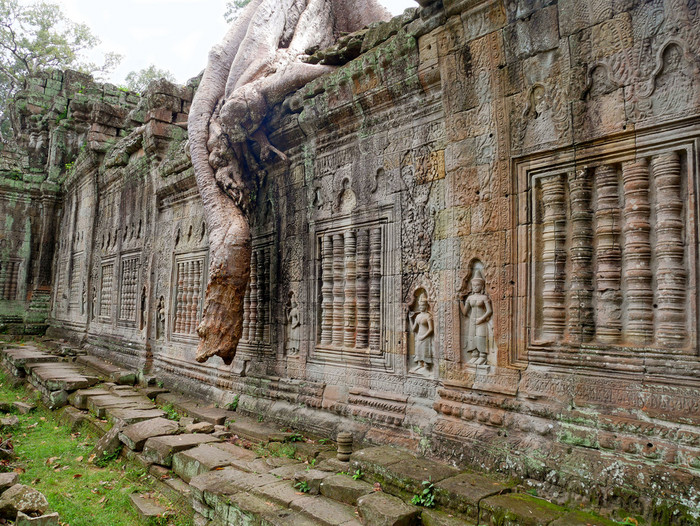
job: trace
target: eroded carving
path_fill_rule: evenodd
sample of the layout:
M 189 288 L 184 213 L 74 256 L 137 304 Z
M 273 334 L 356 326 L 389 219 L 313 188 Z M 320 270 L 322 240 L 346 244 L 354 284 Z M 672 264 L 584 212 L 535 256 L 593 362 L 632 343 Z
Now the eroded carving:
M 424 289 L 418 289 L 415 294 L 413 305 L 409 308 L 408 317 L 411 337 L 409 346 L 410 352 L 410 360 L 416 365 L 410 370 L 412 372 L 423 374 L 431 370 L 434 360 L 434 345 L 435 329 L 433 316 L 430 310 L 427 293 Z
M 477 261 L 472 266 L 473 270 L 470 277 L 465 278 L 460 296 L 460 312 L 464 318 L 462 334 L 462 363 L 467 363 L 475 365 L 482 365 L 495 362 L 494 354 L 496 350 L 492 321 L 493 309 L 491 300 L 486 290 L 486 283 L 482 271 L 484 265 Z

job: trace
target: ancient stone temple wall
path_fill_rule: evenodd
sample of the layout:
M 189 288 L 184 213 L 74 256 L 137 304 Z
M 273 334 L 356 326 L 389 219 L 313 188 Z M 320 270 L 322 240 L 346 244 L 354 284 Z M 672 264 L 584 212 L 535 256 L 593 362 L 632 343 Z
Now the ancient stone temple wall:
M 697 337 L 698 180 L 700 16 L 695 2 L 673 0 L 645 2 L 596 0 L 547 2 L 447 0 L 420 2 L 425 6 L 349 39 L 359 56 L 288 97 L 266 119 L 271 141 L 289 160 L 265 164 L 254 174 L 250 221 L 253 233 L 250 283 L 244 299 L 243 337 L 231 367 L 216 358 L 202 365 L 194 361 L 202 302 L 208 276 L 208 238 L 192 168 L 186 154 L 186 117 L 196 84 L 180 88 L 160 82 L 139 99 L 112 100 L 66 116 L 86 120 L 84 140 L 62 185 L 53 271 L 51 331 L 80 340 L 96 355 L 143 370 L 224 404 L 240 395 L 238 410 L 326 434 L 348 429 L 367 442 L 399 444 L 458 463 L 505 472 L 527 479 L 542 492 L 663 514 L 667 501 L 698 508 L 700 463 L 700 364 Z M 311 58 L 339 62 L 349 51 L 341 46 Z

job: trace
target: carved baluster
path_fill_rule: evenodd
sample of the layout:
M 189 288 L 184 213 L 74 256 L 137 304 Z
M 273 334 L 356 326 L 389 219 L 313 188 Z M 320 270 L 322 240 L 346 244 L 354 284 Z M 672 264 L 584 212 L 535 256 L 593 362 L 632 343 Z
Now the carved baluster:
M 626 326 L 625 334 L 628 341 L 642 344 L 650 341 L 653 333 L 653 301 L 650 232 L 650 221 L 651 207 L 649 197 L 649 169 L 646 159 L 623 163 L 622 168 L 625 204 L 624 209 L 624 238 L 623 279 L 628 301 L 627 305 Z
M 342 346 L 344 339 L 344 256 L 344 238 L 342 234 L 335 234 L 333 241 L 333 268 L 334 272 L 333 283 L 333 293 L 334 297 L 333 314 L 333 344 L 337 346 Z
M 183 301 L 184 302 L 183 309 L 184 313 L 183 320 L 183 333 L 190 333 L 191 317 L 192 284 L 193 279 L 192 270 L 192 261 L 187 261 L 185 265 L 185 291 Z
M 249 283 L 250 293 L 250 320 L 249 341 L 254 343 L 257 334 L 258 312 L 258 288 L 257 279 L 258 275 L 257 256 L 256 252 L 252 252 L 251 261 L 251 267 Z
M 345 297 L 344 304 L 344 331 L 345 329 L 344 344 L 345 347 L 355 347 L 356 325 L 356 282 L 357 276 L 356 263 L 356 233 L 352 230 L 347 230 L 344 235 L 345 251 L 345 280 L 344 293 Z
M 257 269 L 258 267 L 257 309 L 258 307 L 256 330 L 256 339 L 257 343 L 262 343 L 264 339 L 265 313 L 265 308 L 266 286 L 267 288 L 266 277 L 267 269 L 265 265 L 265 260 L 263 250 L 258 250 L 257 253 L 258 262 Z
M 270 268 L 270 248 L 268 247 L 263 249 L 264 261 L 264 272 L 263 276 L 264 284 L 263 321 L 264 328 L 262 341 L 266 343 L 270 343 L 270 313 L 271 291 Z
M 369 344 L 371 350 L 381 350 L 381 282 L 382 272 L 381 263 L 382 241 L 382 232 L 381 228 L 373 228 L 370 232 L 369 242 L 370 262 L 369 330 Z
M 178 279 L 177 284 L 177 291 L 175 315 L 175 333 L 183 333 L 182 321 L 183 313 L 184 284 L 185 276 L 185 267 L 184 263 L 178 263 L 178 268 L 177 275 Z
M 357 326 L 356 347 L 359 349 L 366 349 L 369 345 L 369 242 L 369 232 L 365 229 L 358 231 L 357 242 Z
M 598 166 L 595 171 L 598 206 L 596 214 L 597 265 L 596 274 L 597 309 L 597 338 L 603 342 L 614 343 L 620 340 L 622 326 L 621 313 L 621 305 L 622 301 L 621 288 L 620 206 L 619 199 L 619 182 L 618 173 L 613 165 Z
M 681 167 L 679 155 L 675 152 L 654 157 L 651 162 L 651 169 L 656 188 L 656 240 L 657 282 L 656 299 L 657 309 L 656 338 L 658 342 L 665 345 L 680 346 L 684 344 L 686 337 L 686 296 L 687 276 L 684 263 L 683 206 L 681 191 Z
M 244 299 L 244 317 L 243 322 L 242 341 L 249 341 L 250 319 L 250 283 L 248 283 L 245 294 Z
M 592 270 L 593 242 L 592 214 L 591 205 L 592 182 L 587 169 L 582 169 L 569 174 L 572 231 L 570 256 L 571 260 L 571 280 L 568 298 L 568 330 L 571 340 L 575 342 L 585 342 L 590 340 L 594 333 L 593 306 L 593 274 Z
M 202 263 L 199 259 L 194 262 L 194 283 L 193 281 L 194 291 L 192 303 L 193 313 L 192 321 L 190 333 L 196 333 L 199 320 L 199 304 L 201 292 Z
M 333 243 L 333 239 L 331 235 L 325 235 L 323 239 L 322 252 L 322 320 L 321 343 L 326 344 L 331 344 L 333 339 Z
M 542 197 L 544 209 L 542 232 L 543 249 L 542 250 L 543 282 L 542 299 L 543 303 L 542 338 L 549 340 L 562 339 L 564 332 L 566 315 L 564 286 L 565 288 L 565 272 L 566 253 L 565 249 L 566 231 L 566 211 L 564 179 L 563 175 L 556 175 L 542 179 Z

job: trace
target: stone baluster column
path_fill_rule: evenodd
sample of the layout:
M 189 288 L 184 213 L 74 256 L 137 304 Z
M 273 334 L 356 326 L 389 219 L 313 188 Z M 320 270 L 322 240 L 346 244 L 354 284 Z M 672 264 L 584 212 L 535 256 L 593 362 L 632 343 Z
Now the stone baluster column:
M 568 333 L 573 342 L 585 342 L 591 340 L 595 331 L 593 315 L 593 273 L 592 268 L 593 246 L 593 232 L 591 203 L 592 183 L 589 171 L 586 168 L 569 173 L 569 180 L 571 211 L 571 224 L 572 228 L 570 256 L 571 260 L 571 279 L 568 297 Z
M 370 269 L 369 254 L 369 232 L 365 229 L 358 231 L 357 244 L 357 328 L 356 347 L 359 349 L 366 349 L 369 345 L 369 273 Z
M 342 346 L 344 341 L 344 274 L 345 270 L 344 265 L 344 236 L 341 234 L 335 234 L 333 241 L 333 295 L 334 299 L 333 308 L 333 336 L 332 341 L 335 346 Z
M 663 345 L 682 346 L 686 339 L 686 298 L 687 276 L 684 261 L 685 255 L 683 233 L 683 205 L 681 191 L 681 167 L 679 155 L 674 152 L 654 157 L 651 162 L 651 170 L 656 188 L 656 242 L 657 280 L 656 301 L 657 307 L 656 340 Z
M 324 235 L 322 243 L 322 285 L 321 289 L 322 295 L 322 309 L 321 344 L 331 344 L 333 340 L 333 284 L 334 280 L 333 275 L 333 237 L 330 235 Z
M 241 341 L 249 341 L 250 339 L 249 333 L 250 329 L 250 284 L 248 284 L 244 298 L 244 314 L 242 336 Z
M 371 350 L 379 351 L 381 348 L 381 283 L 382 271 L 381 264 L 382 242 L 382 232 L 381 228 L 373 228 L 370 232 L 369 244 L 370 258 L 370 267 L 369 324 L 369 344 Z
M 185 265 L 181 261 L 178 265 L 177 277 L 178 275 L 177 292 L 175 311 L 175 317 L 174 332 L 179 333 L 183 333 L 183 302 L 185 290 Z
M 650 222 L 651 207 L 649 193 L 649 168 L 646 159 L 622 163 L 622 170 L 624 189 L 624 230 L 623 282 L 627 298 L 627 312 L 625 320 L 625 340 L 633 343 L 642 344 L 650 342 L 653 334 L 653 298 L 651 265 Z
M 356 232 L 353 230 L 349 230 L 344 233 L 345 255 L 344 312 L 344 346 L 350 348 L 355 347 L 356 325 L 356 282 L 357 276 L 356 263 Z
M 262 341 L 266 343 L 270 343 L 270 313 L 271 291 L 270 268 L 270 247 L 268 246 L 262 250 L 264 261 L 263 267 L 265 271 L 263 275 L 264 290 L 263 305 L 263 330 Z
M 192 310 L 192 320 L 190 333 L 196 333 L 199 315 L 199 305 L 201 293 L 202 279 L 202 262 L 199 260 L 194 261 L 194 274 L 193 287 Z
M 258 273 L 257 276 L 257 307 L 256 330 L 256 343 L 262 343 L 264 339 L 265 313 L 265 305 L 266 289 L 267 285 L 266 280 L 267 269 L 265 265 L 265 260 L 263 250 L 257 250 L 256 252 Z
M 258 316 L 258 285 L 257 281 L 258 275 L 258 263 L 256 251 L 253 251 L 251 257 L 251 266 L 249 282 L 250 296 L 250 319 L 249 340 L 251 343 L 255 341 L 257 332 Z
M 542 339 L 553 341 L 563 339 L 566 319 L 565 292 L 565 272 L 566 253 L 565 249 L 566 229 L 565 179 L 562 174 L 543 178 L 541 183 L 543 205 L 544 209 L 542 231 L 542 261 L 543 271 L 542 280 L 543 284 L 542 293 Z
M 596 334 L 599 341 L 607 343 L 615 343 L 620 341 L 622 327 L 621 306 L 622 301 L 621 288 L 620 206 L 619 197 L 619 182 L 617 170 L 612 165 L 604 165 L 596 168 L 595 172 L 598 207 L 596 214 L 597 267 L 596 272 L 597 313 Z

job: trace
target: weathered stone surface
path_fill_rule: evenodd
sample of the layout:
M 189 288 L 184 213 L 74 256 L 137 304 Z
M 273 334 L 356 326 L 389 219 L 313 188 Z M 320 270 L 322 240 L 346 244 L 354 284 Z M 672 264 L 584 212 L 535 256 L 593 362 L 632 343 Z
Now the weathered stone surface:
M 475 473 L 461 473 L 461 474 L 439 481 L 435 483 L 435 499 L 438 504 L 464 514 L 474 519 L 478 519 L 479 502 L 487 497 L 509 492 L 511 487 L 493 478 Z
M 560 518 L 550 523 L 550 526 L 614 526 L 620 523 L 600 517 L 593 516 L 593 515 L 581 512 L 569 512 Z
M 83 410 L 88 409 L 88 398 L 95 396 L 102 396 L 111 394 L 111 391 L 104 389 L 95 388 L 91 389 L 81 390 L 76 391 L 69 396 L 69 403 L 76 408 Z
M 400 499 L 382 492 L 376 492 L 359 498 L 357 509 L 364 524 L 370 524 L 378 526 L 412 526 L 420 524 L 420 509 L 406 504 Z
M 292 510 L 299 511 L 321 523 L 330 526 L 349 525 L 348 523 L 360 525 L 352 507 L 318 496 L 298 496 L 290 505 Z
M 392 485 L 400 489 L 414 494 L 422 491 L 422 481 L 430 480 L 435 483 L 458 474 L 460 472 L 455 468 L 424 458 L 417 458 L 415 459 L 403 460 L 386 466 L 381 475 L 385 483 Z
M 165 466 L 172 466 L 172 458 L 174 454 L 184 450 L 190 449 L 199 445 L 216 441 L 216 439 L 207 435 L 201 435 L 186 434 L 180 435 L 148 438 L 145 443 L 143 449 L 143 456 L 150 461 Z
M 423 509 L 421 513 L 421 523 L 425 526 L 476 526 L 476 523 L 471 523 L 466 521 L 461 517 L 446 513 L 445 513 L 430 509 Z
M 323 479 L 320 483 L 319 493 L 326 497 L 352 506 L 356 505 L 359 498 L 373 492 L 373 486 L 366 482 L 359 480 L 355 480 L 351 477 L 346 475 L 333 475 Z
M 36 409 L 35 405 L 23 402 L 13 402 L 12 406 L 20 413 L 23 414 L 28 414 Z
M 151 437 L 177 434 L 179 427 L 176 422 L 162 418 L 154 418 L 126 426 L 118 437 L 129 449 L 136 451 L 141 451 L 146 441 Z
M 154 499 L 135 494 L 131 494 L 130 497 L 132 503 L 140 517 L 145 520 L 149 520 L 160 517 L 164 517 L 168 510 L 154 500 Z
M 159 409 L 152 408 L 148 409 L 132 408 L 128 407 L 122 408 L 117 407 L 115 408 L 106 408 L 105 413 L 107 419 L 116 423 L 120 423 L 124 425 L 128 425 L 156 418 L 161 418 L 166 416 L 165 412 Z
M 115 458 L 121 450 L 122 446 L 119 436 L 124 428 L 124 424 L 115 424 L 112 428 L 99 439 L 91 453 L 97 462 L 107 458 Z
M 0 473 L 0 493 L 1 493 L 18 483 L 18 478 L 19 480 L 18 474 L 13 472 L 7 473 Z
M 185 427 L 185 433 L 196 433 L 209 434 L 214 432 L 214 424 L 207 422 L 201 422 L 197 423 L 191 424 Z
M 173 455 L 172 464 L 173 471 L 185 481 L 189 482 L 192 478 L 205 472 L 231 465 L 234 458 L 232 455 L 215 447 L 205 444 Z
M 17 484 L 3 492 L 0 496 L 0 516 L 15 520 L 19 511 L 29 515 L 42 514 L 48 510 L 49 506 L 48 502 L 43 494 L 32 488 L 21 484 Z
M 320 492 L 320 485 L 325 479 L 331 476 L 331 473 L 314 469 L 307 470 L 297 470 L 294 477 L 296 481 L 302 482 L 306 482 L 309 488 L 309 495 L 318 495 Z
M 481 513 L 480 521 L 492 524 L 500 524 L 504 526 L 545 526 L 564 515 L 565 509 L 541 499 L 522 494 L 507 494 L 487 498 L 481 501 L 480 506 Z
M 0 427 L 5 428 L 11 428 L 19 425 L 20 421 L 18 417 L 16 415 L 12 415 L 4 418 L 0 418 Z

